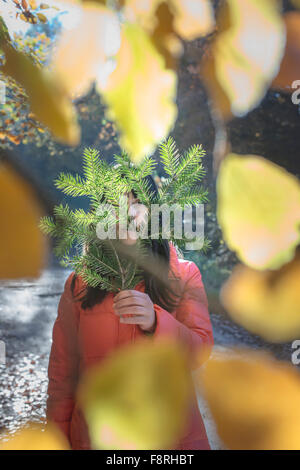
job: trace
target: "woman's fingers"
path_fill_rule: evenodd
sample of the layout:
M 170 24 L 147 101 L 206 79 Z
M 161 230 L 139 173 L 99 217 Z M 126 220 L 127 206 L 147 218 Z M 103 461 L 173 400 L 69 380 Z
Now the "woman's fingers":
M 127 309 L 132 309 L 136 307 L 147 307 L 148 297 L 146 294 L 133 290 L 128 290 L 126 291 L 122 291 L 115 296 L 114 299 L 113 306 L 116 311 Z
M 117 302 L 123 299 L 130 298 L 141 298 L 145 296 L 146 294 L 136 290 L 124 290 L 117 293 L 114 298 L 114 302 Z
M 133 298 L 125 298 L 127 299 L 122 299 L 116 302 L 114 302 L 113 306 L 115 309 L 119 309 L 131 307 L 136 306 L 144 306 L 145 304 L 145 302 L 141 299 Z
M 134 324 L 143 324 L 145 320 L 144 315 L 133 315 L 135 316 L 127 317 L 120 317 L 120 321 L 121 323 Z
M 120 316 L 120 322 L 123 323 L 138 324 L 146 328 L 149 328 L 153 326 L 155 319 L 155 313 L 153 303 L 148 295 L 142 292 L 134 290 L 126 290 L 118 293 L 114 298 L 114 302 L 113 307 L 116 314 Z
M 115 311 L 117 315 L 121 316 L 122 315 L 130 314 L 135 315 L 143 315 L 145 314 L 145 310 L 144 307 L 140 306 L 128 306 L 130 307 L 120 308 L 122 309 L 116 308 L 114 308 Z

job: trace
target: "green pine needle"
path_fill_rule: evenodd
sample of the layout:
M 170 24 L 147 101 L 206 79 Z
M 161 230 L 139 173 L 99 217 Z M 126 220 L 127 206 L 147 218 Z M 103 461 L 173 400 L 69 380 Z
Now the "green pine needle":
M 97 224 L 106 229 L 115 229 L 115 219 L 112 207 L 118 208 L 120 197 L 133 190 L 140 202 L 150 209 L 151 204 L 155 203 L 161 206 L 165 203 L 171 205 L 179 204 L 182 208 L 206 203 L 208 199 L 208 191 L 199 184 L 206 173 L 202 163 L 205 152 L 201 145 L 193 145 L 181 156 L 173 138 L 171 136 L 159 146 L 160 159 L 167 177 L 160 187 L 158 197 L 154 197 L 149 184 L 144 178 L 156 171 L 157 161 L 148 155 L 138 166 L 132 163 L 128 154 L 114 155 L 114 162 L 109 164 L 102 160 L 98 149 L 86 148 L 83 154 L 83 176 L 76 174 L 60 173 L 54 184 L 65 194 L 72 197 L 88 197 L 90 201 L 90 212 L 79 209 L 72 210 L 67 204 L 54 207 L 53 217 L 43 217 L 40 222 L 40 229 L 47 235 L 55 239 L 54 253 L 60 258 L 62 264 L 73 268 L 89 286 L 97 287 L 114 292 L 124 289 L 133 289 L 143 277 L 141 266 L 145 266 L 145 258 L 149 253 L 149 240 L 137 239 L 135 256 L 130 259 L 120 252 L 114 240 L 97 238 Z M 176 239 L 173 226 L 173 217 L 171 217 L 170 240 L 179 248 L 184 249 L 185 239 Z M 102 213 L 98 210 L 101 203 L 112 204 L 107 213 Z M 210 242 L 205 237 L 202 250 L 206 252 L 210 247 Z M 157 235 L 159 240 L 163 239 L 161 231 Z

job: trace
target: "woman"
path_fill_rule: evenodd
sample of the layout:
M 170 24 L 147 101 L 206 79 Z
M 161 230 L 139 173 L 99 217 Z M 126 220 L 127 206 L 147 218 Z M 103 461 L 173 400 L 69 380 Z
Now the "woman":
M 72 449 L 90 449 L 88 430 L 81 411 L 75 402 L 76 388 L 80 375 L 92 365 L 102 360 L 116 349 L 129 342 L 135 342 L 146 336 L 154 341 L 164 336 L 171 336 L 177 339 L 186 347 L 191 359 L 191 370 L 196 366 L 194 360 L 203 351 L 211 348 L 213 341 L 212 329 L 209 317 L 207 299 L 200 272 L 195 263 L 179 259 L 174 246 L 166 241 L 151 240 L 151 256 L 161 261 L 160 277 L 172 279 L 168 285 L 145 271 L 143 281 L 138 284 L 134 290 L 121 291 L 117 295 L 86 286 L 81 279 L 73 273 L 68 277 L 59 303 L 58 314 L 53 330 L 53 338 L 48 371 L 49 379 L 47 409 L 47 419 L 55 422 L 69 439 Z M 178 443 L 176 449 L 186 450 L 191 449 L 210 449 L 204 425 L 198 407 L 195 392 L 191 404 L 188 432 Z M 158 189 L 151 177 L 146 177 L 155 195 Z M 138 201 L 132 192 L 129 199 L 130 208 Z M 180 294 L 174 292 L 180 283 Z M 139 218 L 137 211 L 132 218 Z

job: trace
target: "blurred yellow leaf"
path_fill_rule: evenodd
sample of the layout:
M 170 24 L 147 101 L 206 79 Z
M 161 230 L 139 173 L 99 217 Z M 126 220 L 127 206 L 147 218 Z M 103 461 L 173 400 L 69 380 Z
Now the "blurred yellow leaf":
M 22 12 L 19 16 L 19 20 L 20 19 L 25 22 L 29 22 L 28 16 L 27 18 Z
M 207 401 L 217 426 L 217 431 L 220 437 L 228 448 L 234 450 L 271 450 L 300 449 L 300 413 L 299 409 L 300 391 L 300 375 L 296 368 L 287 363 L 277 361 L 267 354 L 255 352 L 247 349 L 226 354 L 217 354 L 211 358 L 196 379 L 199 387 Z
M 147 154 L 151 153 L 155 147 L 170 131 L 175 121 L 177 114 L 177 108 L 175 103 L 177 78 L 175 73 L 170 70 L 166 70 L 162 56 L 156 50 L 147 34 L 139 27 L 135 25 L 123 25 L 121 47 L 116 56 L 117 66 L 108 79 L 107 85 L 103 90 L 102 94 L 108 106 L 108 118 L 115 121 L 121 133 L 120 145 L 129 153 L 134 161 L 139 161 Z
M 132 449 L 136 450 L 157 449 L 166 449 L 174 445 L 186 430 L 188 410 L 192 385 L 190 372 L 188 372 L 186 351 L 181 349 L 177 343 L 168 339 L 160 340 L 154 343 L 147 338 L 147 340 L 124 346 L 101 364 L 89 370 L 79 387 L 79 400 L 87 421 L 93 448 L 102 449 Z
M 60 431 L 54 424 L 48 424 L 44 427 L 33 422 L 30 426 L 24 428 L 16 432 L 12 437 L 8 436 L 0 436 L 3 438 L 8 439 L 7 442 L 0 443 L 0 450 L 70 450 L 67 440 Z
M 293 91 L 293 83 L 300 78 L 300 12 L 288 12 L 284 17 L 287 34 L 287 39 L 284 57 L 281 63 L 280 69 L 278 74 L 273 82 L 272 87 L 275 88 L 282 88 L 291 92 Z
M 0 243 L 0 279 L 5 279 L 27 277 L 35 277 L 39 275 L 45 261 L 46 241 L 38 227 L 40 218 L 43 212 L 37 201 L 32 189 L 28 183 L 24 180 L 7 164 L 2 162 L 0 165 L 0 214 L 1 218 Z
M 234 321 L 240 324 L 253 333 L 259 335 L 269 342 L 286 342 L 298 338 L 300 334 L 300 253 L 298 253 L 292 262 L 285 265 L 278 271 L 259 271 L 240 265 L 236 266 L 228 281 L 223 285 L 220 297 L 222 303 Z
M 73 145 L 78 145 L 80 138 L 80 130 L 77 123 L 75 110 L 63 87 L 48 71 L 37 66 L 24 54 L 15 50 L 9 44 L 1 46 L 5 53 L 6 61 L 5 65 L 0 68 L 1 71 L 15 79 L 25 90 L 28 96 L 30 103 L 32 112 L 35 114 L 37 119 L 50 129 L 56 139 L 66 144 Z
M 215 25 L 214 19 L 213 8 L 210 0 L 168 0 L 167 5 L 174 17 L 174 31 L 186 40 L 193 40 L 200 36 L 211 33 Z M 152 32 L 155 28 L 157 21 L 155 14 L 157 9 L 165 0 L 127 0 L 125 3 L 125 10 L 124 14 L 126 19 L 132 22 L 136 22 L 149 32 Z
M 37 16 L 41 23 L 45 23 L 47 22 L 47 18 L 44 14 L 40 13 L 36 13 Z
M 37 7 L 37 5 L 36 0 L 28 0 L 29 5 L 32 10 L 36 9 Z
M 206 35 L 212 32 L 215 26 L 214 16 L 212 4 L 210 0 L 172 0 L 176 14 L 175 17 L 175 29 L 182 38 L 186 40 L 193 40 L 200 36 Z
M 217 211 L 217 218 L 223 232 L 224 238 L 230 249 L 236 252 L 238 256 L 245 264 L 256 269 L 277 269 L 292 259 L 294 255 L 296 247 L 300 240 L 300 187 L 298 179 L 282 168 L 259 156 L 229 154 L 222 162 L 217 181 L 218 206 Z
M 97 79 L 105 82 L 111 69 L 111 65 L 107 58 L 116 54 L 120 46 L 120 30 L 119 21 L 116 14 L 104 6 L 88 2 L 78 10 L 79 17 L 78 21 L 73 28 L 65 29 L 58 42 L 52 60 L 51 67 L 55 73 L 64 84 L 69 93 L 73 97 L 77 97 L 87 93 L 93 82 Z
M 290 0 L 293 5 L 297 8 L 300 8 L 300 0 Z
M 285 45 L 285 29 L 276 0 L 227 0 L 221 9 L 218 19 L 218 33 L 211 47 L 211 54 L 204 59 L 203 66 L 203 78 L 216 105 L 220 110 L 224 118 L 230 118 L 232 114 L 238 116 L 242 116 L 258 105 L 278 71 Z

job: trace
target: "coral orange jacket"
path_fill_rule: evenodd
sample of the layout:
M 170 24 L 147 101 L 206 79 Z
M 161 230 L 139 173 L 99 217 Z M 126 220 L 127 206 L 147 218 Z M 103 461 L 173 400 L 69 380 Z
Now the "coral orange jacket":
M 90 449 L 90 444 L 87 426 L 81 411 L 76 403 L 76 386 L 81 375 L 86 369 L 102 360 L 118 348 L 127 343 L 137 341 L 143 337 L 153 341 L 166 335 L 173 337 L 184 345 L 191 360 L 191 370 L 200 365 L 194 361 L 204 349 L 210 350 L 213 343 L 212 327 L 209 316 L 207 299 L 200 272 L 195 263 L 179 259 L 173 246 L 171 244 L 170 261 L 170 269 L 174 275 L 180 278 L 183 286 L 183 292 L 176 310 L 170 313 L 154 303 L 156 318 L 156 330 L 151 336 L 144 334 L 138 325 L 119 323 L 119 317 L 113 312 L 113 294 L 109 292 L 100 304 L 95 305 L 92 309 L 83 310 L 79 302 L 75 302 L 72 295 L 70 286 L 74 272 L 69 276 L 59 303 L 58 314 L 53 329 L 53 338 L 49 362 L 48 373 L 49 378 L 47 408 L 47 420 L 55 422 L 69 439 L 72 449 Z M 189 421 L 186 434 L 178 443 L 175 449 L 179 450 L 196 449 L 210 449 L 203 421 L 197 403 L 196 394 L 193 390 Z M 76 280 L 75 293 L 80 291 L 84 285 L 78 276 Z M 142 282 L 135 287 L 139 290 L 144 291 L 144 283 Z

